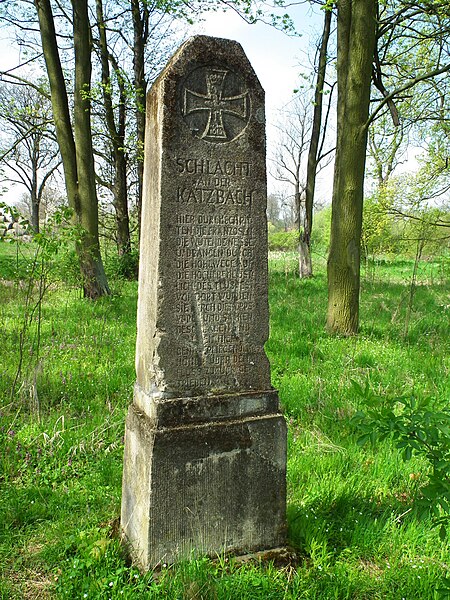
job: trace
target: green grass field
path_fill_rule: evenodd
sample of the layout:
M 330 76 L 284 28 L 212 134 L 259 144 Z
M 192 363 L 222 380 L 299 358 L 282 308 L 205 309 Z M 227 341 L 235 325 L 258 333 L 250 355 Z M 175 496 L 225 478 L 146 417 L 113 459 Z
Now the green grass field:
M 112 281 L 113 295 L 94 303 L 81 299 L 79 291 L 50 279 L 41 304 L 37 302 L 37 286 L 31 294 L 26 282 L 32 267 L 32 250 L 18 254 L 14 246 L 0 245 L 0 598 L 55 598 L 279 599 L 430 600 L 446 597 L 440 590 L 444 578 L 450 576 L 450 544 L 441 540 L 429 517 L 420 518 L 416 502 L 427 479 L 427 464 L 417 457 L 405 463 L 390 441 L 360 448 L 351 418 L 363 405 L 351 381 L 370 386 L 382 398 L 413 394 L 445 404 L 450 400 L 449 319 L 449 259 L 441 258 L 420 263 L 415 289 L 411 297 L 412 262 L 405 258 L 379 261 L 363 268 L 361 307 L 361 333 L 353 338 L 328 337 L 325 332 L 326 280 L 324 259 L 316 257 L 316 277 L 302 282 L 295 274 L 295 254 L 275 253 L 270 258 L 271 335 L 266 347 L 271 362 L 273 385 L 279 390 L 281 403 L 289 425 L 288 498 L 289 541 L 299 554 L 298 566 L 279 568 L 269 564 L 239 565 L 231 558 L 197 559 L 142 576 L 126 563 L 115 535 L 120 506 L 124 420 L 134 381 L 134 355 L 137 283 Z

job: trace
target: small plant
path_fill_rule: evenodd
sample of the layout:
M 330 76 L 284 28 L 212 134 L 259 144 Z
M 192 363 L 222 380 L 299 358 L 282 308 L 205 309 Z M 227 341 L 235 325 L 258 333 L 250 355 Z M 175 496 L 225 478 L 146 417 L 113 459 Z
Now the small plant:
M 402 453 L 402 457 L 406 462 L 416 455 L 425 459 L 429 466 L 428 481 L 420 490 L 421 496 L 418 501 L 418 506 L 422 509 L 420 514 L 431 513 L 434 525 L 439 527 L 440 539 L 445 540 L 450 522 L 450 408 L 429 397 L 418 398 L 413 395 L 401 397 L 381 397 L 375 394 L 367 380 L 364 388 L 356 382 L 352 381 L 353 389 L 364 401 L 367 410 L 357 412 L 352 420 L 361 433 L 357 444 L 363 445 L 370 441 L 372 445 L 390 437 Z
M 24 289 L 23 309 L 18 334 L 19 341 L 18 348 L 18 361 L 16 371 L 11 388 L 10 397 L 14 397 L 24 369 L 25 354 L 32 356 L 33 364 L 26 365 L 27 372 L 32 374 L 27 380 L 22 382 L 22 386 L 29 391 L 33 410 L 39 418 L 39 401 L 37 393 L 36 380 L 41 366 L 40 355 L 42 312 L 44 298 L 51 284 L 59 278 L 58 266 L 55 260 L 62 248 L 66 248 L 69 242 L 76 238 L 78 232 L 76 228 L 68 224 L 71 217 L 71 210 L 66 207 L 53 214 L 42 231 L 34 235 L 34 244 L 28 248 L 28 259 L 25 274 L 17 266 L 16 285 Z M 21 243 L 18 239 L 16 243 L 18 252 Z
M 111 537 L 110 532 L 107 528 L 96 527 L 89 530 L 81 530 L 76 534 L 69 536 L 65 543 L 64 552 L 65 560 L 56 579 L 56 588 L 57 596 L 61 598 L 99 598 L 142 597 L 141 594 L 149 593 L 152 585 L 152 573 L 142 576 L 136 568 L 125 566 L 123 552 L 119 542 Z

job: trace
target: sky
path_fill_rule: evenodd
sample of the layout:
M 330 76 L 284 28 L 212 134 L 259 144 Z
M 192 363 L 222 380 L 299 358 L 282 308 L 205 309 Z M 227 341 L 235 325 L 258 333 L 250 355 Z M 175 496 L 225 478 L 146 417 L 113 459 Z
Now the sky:
M 298 36 L 289 36 L 264 23 L 248 24 L 234 12 L 220 13 L 211 13 L 192 33 L 199 33 L 236 40 L 241 44 L 255 71 L 266 94 L 267 153 L 269 158 L 275 147 L 278 133 L 274 125 L 279 120 L 284 108 L 287 108 L 294 97 L 294 92 L 302 82 L 301 73 L 305 74 L 311 70 L 310 60 L 314 55 L 314 49 L 317 41 L 320 37 L 323 20 L 322 13 L 315 7 L 314 13 L 309 3 L 303 3 L 290 8 L 288 12 L 293 19 Z M 331 164 L 317 175 L 316 201 L 318 205 L 329 204 L 331 200 L 333 165 Z M 276 181 L 271 174 L 271 164 L 269 159 L 268 164 L 268 193 L 274 193 L 282 191 L 290 192 L 285 185 Z
M 264 23 L 248 24 L 234 12 L 230 11 L 226 13 L 219 12 L 209 14 L 203 23 L 198 25 L 198 33 L 236 40 L 241 44 L 255 71 L 266 93 L 266 105 L 269 112 L 275 109 L 279 109 L 292 99 L 293 91 L 298 86 L 300 72 L 308 70 L 310 66 L 307 55 L 310 45 L 319 35 L 322 19 L 319 12 L 314 13 L 308 4 L 301 4 L 289 10 L 294 22 L 299 36 L 289 36 Z
M 255 71 L 266 93 L 266 104 L 268 147 L 270 153 L 270 148 L 275 142 L 275 132 L 272 124 L 277 120 L 279 112 L 292 101 L 293 95 L 301 80 L 300 73 L 308 71 L 310 67 L 308 52 L 319 37 L 322 23 L 322 16 L 319 11 L 313 12 L 309 4 L 305 3 L 290 8 L 289 12 L 293 19 L 298 35 L 289 36 L 264 23 L 248 24 L 233 11 L 210 13 L 200 23 L 190 28 L 189 33 L 211 35 L 236 40 L 241 44 Z M 12 67 L 19 61 L 18 49 L 12 47 L 10 42 L 4 38 L 4 33 L 0 28 L 0 72 Z M 17 187 L 1 198 L 9 202 L 21 195 Z M 269 192 L 278 186 L 269 176 Z

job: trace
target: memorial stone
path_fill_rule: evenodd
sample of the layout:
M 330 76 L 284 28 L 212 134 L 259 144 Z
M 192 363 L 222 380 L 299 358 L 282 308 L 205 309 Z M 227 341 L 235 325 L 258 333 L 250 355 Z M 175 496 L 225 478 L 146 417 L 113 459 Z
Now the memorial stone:
M 180 47 L 148 93 L 141 237 L 136 364 L 137 380 L 126 424 L 121 523 L 123 537 L 135 562 L 144 570 L 192 556 L 193 552 L 214 556 L 224 552 L 242 554 L 279 547 L 285 543 L 286 425 L 279 411 L 277 392 L 271 388 L 269 364 L 263 347 L 268 337 L 266 185 L 264 93 L 239 43 L 198 35 Z

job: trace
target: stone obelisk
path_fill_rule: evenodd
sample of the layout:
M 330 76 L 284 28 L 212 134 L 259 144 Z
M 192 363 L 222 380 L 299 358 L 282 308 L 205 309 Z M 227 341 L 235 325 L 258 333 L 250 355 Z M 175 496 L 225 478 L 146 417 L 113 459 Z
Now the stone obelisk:
M 176 52 L 148 94 L 141 237 L 136 365 L 137 379 L 126 425 L 121 528 L 134 561 L 144 570 L 191 556 L 193 552 L 214 556 L 225 551 L 240 554 L 278 547 L 285 543 L 286 425 L 279 409 L 277 392 L 271 388 L 269 364 L 264 349 L 268 334 L 265 122 L 263 90 L 239 43 L 228 40 L 199 36 L 190 39 Z

